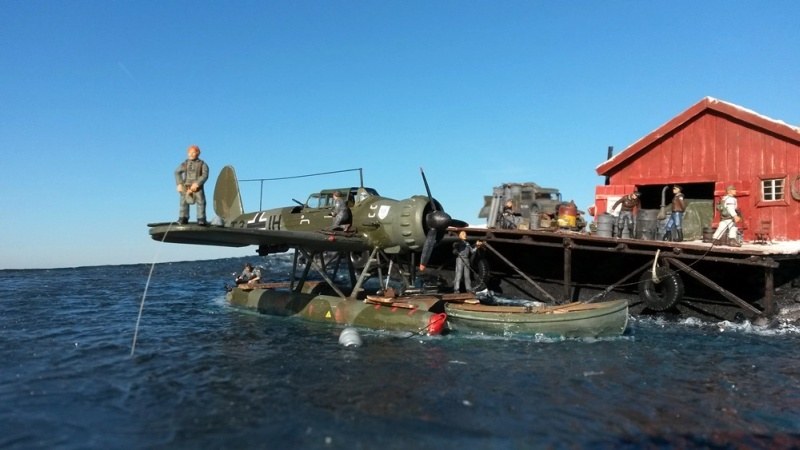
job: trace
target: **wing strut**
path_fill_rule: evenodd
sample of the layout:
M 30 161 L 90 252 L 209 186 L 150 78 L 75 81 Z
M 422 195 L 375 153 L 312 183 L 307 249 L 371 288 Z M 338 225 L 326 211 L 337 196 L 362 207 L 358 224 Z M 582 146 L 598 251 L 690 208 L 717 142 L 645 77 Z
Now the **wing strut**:
M 379 248 L 376 245 L 373 249 L 366 264 L 362 269 L 358 279 L 351 293 L 351 298 L 356 299 L 358 294 L 361 290 L 364 282 L 368 277 L 369 271 L 372 265 L 378 263 Z
M 310 255 L 303 249 L 298 249 L 303 255 L 316 272 L 326 281 L 337 294 L 337 295 L 343 299 L 348 299 L 339 288 L 335 284 L 332 279 L 328 276 L 324 269 L 317 264 L 314 257 L 318 254 L 323 254 L 320 252 L 314 253 Z

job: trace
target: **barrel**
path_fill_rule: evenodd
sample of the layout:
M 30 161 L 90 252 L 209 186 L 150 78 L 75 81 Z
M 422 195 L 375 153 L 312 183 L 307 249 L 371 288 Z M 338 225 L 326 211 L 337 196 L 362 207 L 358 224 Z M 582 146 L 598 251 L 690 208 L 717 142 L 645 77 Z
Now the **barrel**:
M 613 237 L 613 228 L 615 220 L 615 217 L 607 213 L 603 213 L 597 217 L 597 236 L 609 238 Z
M 542 214 L 537 211 L 536 212 L 532 212 L 530 216 L 530 229 L 533 230 L 537 230 L 541 228 L 541 215 Z
M 711 243 L 713 240 L 714 229 L 711 227 L 703 227 L 702 230 L 702 242 L 707 243 Z
M 643 209 L 639 211 L 637 219 L 637 225 L 635 235 L 636 239 L 651 240 L 655 240 L 658 226 L 658 217 L 659 210 Z
M 558 210 L 558 222 L 560 227 L 576 228 L 577 212 L 577 208 L 574 204 L 568 203 L 559 205 Z

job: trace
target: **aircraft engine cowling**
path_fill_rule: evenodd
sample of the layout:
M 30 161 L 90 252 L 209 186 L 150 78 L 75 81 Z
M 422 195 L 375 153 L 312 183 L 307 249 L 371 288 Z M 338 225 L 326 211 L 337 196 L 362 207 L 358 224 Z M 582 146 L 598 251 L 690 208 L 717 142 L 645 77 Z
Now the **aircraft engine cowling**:
M 399 201 L 379 201 L 370 207 L 375 209 L 374 215 L 378 226 L 376 231 L 369 233 L 371 245 L 383 248 L 385 252 L 392 254 L 410 252 L 421 251 L 425 243 L 428 230 L 432 228 L 443 230 L 450 224 L 450 218 L 442 210 L 441 205 L 435 200 L 430 200 L 425 196 L 414 196 L 408 199 Z M 431 202 L 435 202 L 435 209 Z

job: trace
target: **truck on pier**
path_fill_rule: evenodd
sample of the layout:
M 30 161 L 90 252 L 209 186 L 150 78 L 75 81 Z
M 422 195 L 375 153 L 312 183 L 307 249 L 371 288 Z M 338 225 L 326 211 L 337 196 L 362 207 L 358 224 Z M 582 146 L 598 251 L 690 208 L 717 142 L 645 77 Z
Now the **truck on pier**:
M 546 188 L 532 182 L 506 183 L 493 188 L 492 196 L 484 196 L 484 204 L 477 217 L 487 219 L 487 228 L 503 228 L 503 207 L 509 200 L 512 204 L 513 224 L 516 229 L 526 230 L 566 228 L 576 230 L 583 230 L 586 224 L 573 202 L 563 202 L 561 192 L 555 188 Z

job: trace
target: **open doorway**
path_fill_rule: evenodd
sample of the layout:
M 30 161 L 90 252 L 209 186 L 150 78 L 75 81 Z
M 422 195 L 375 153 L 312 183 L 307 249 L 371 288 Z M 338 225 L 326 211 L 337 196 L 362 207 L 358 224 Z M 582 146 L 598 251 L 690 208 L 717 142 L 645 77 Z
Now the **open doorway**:
M 684 201 L 686 208 L 683 217 L 683 226 L 682 230 L 684 240 L 696 240 L 703 239 L 705 234 L 709 234 L 712 225 L 714 214 L 714 191 L 715 183 L 710 181 L 697 183 L 674 183 L 680 185 L 684 196 Z M 655 229 L 653 234 L 656 239 L 662 239 L 665 233 L 665 225 L 671 212 L 671 206 L 674 195 L 672 191 L 673 184 L 663 184 L 659 185 L 638 186 L 641 196 L 641 207 L 640 218 L 649 218 L 653 220 Z
M 669 206 L 672 202 L 673 196 L 672 188 L 674 184 L 678 184 L 682 187 L 682 191 L 686 200 L 705 200 L 713 202 L 714 198 L 714 181 L 709 182 L 691 183 L 677 183 L 650 185 L 639 185 L 638 188 L 641 194 L 640 200 L 642 209 L 658 209 L 663 205 Z

